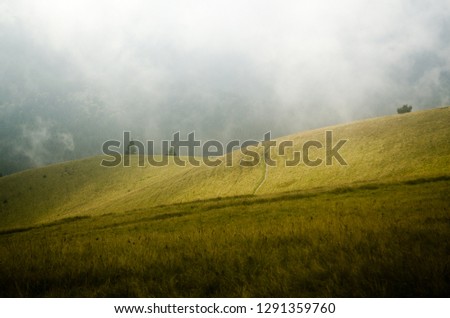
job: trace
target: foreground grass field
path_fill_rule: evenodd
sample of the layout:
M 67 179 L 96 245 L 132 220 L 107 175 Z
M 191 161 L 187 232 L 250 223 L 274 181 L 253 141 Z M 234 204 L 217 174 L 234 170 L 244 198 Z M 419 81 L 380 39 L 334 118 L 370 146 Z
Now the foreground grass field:
M 438 178 L 411 180 L 398 183 L 373 184 L 356 187 L 344 187 L 270 195 L 237 197 L 150 208 L 100 216 L 79 216 L 33 227 L 3 231 L 0 235 L 0 297 L 66 296 L 209 297 L 371 297 L 417 297 L 450 297 L 450 215 L 448 199 L 450 188 L 450 176 L 442 176 Z

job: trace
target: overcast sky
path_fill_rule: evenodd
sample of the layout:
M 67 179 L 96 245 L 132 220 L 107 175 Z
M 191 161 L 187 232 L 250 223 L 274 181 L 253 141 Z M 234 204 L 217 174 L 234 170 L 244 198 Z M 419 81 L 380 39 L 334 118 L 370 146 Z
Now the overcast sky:
M 393 0 L 365 1 L 355 0 L 333 1 L 213 1 L 164 0 L 158 1 L 83 1 L 43 1 L 0 0 L 0 172 L 5 174 L 31 167 L 97 154 L 106 139 L 119 139 L 123 130 L 131 131 L 133 138 L 161 140 L 170 138 L 173 132 L 181 131 L 182 136 L 192 131 L 203 141 L 214 138 L 225 142 L 232 138 L 260 140 L 269 129 L 274 137 L 333 124 L 395 113 L 397 107 L 407 103 L 413 105 L 413 111 L 450 104 L 450 0 L 419 1 Z

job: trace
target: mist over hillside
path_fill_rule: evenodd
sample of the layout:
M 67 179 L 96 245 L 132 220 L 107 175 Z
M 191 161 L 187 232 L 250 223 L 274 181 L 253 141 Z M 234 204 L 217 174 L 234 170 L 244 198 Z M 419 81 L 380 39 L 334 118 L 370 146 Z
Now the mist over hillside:
M 225 142 L 231 139 L 259 139 L 269 130 L 275 137 L 310 129 L 353 120 L 395 113 L 396 108 L 407 103 L 417 110 L 450 104 L 450 52 L 449 27 L 450 3 L 446 1 L 333 1 L 247 1 L 243 3 L 224 1 L 146 1 L 136 0 L 124 2 L 98 1 L 51 1 L 5 0 L 0 5 L 0 173 L 6 174 L 37 166 L 99 154 L 103 141 L 119 138 L 124 130 L 131 131 L 134 138 L 158 140 L 167 139 L 177 130 L 185 134 L 194 130 L 201 140 L 216 139 Z

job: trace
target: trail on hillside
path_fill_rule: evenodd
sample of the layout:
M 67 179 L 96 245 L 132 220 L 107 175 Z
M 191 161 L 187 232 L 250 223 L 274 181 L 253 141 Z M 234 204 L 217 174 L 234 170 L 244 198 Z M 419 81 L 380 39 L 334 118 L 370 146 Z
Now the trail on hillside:
M 268 173 L 268 169 L 267 164 L 264 158 L 263 165 L 263 173 L 261 179 L 258 183 L 253 192 L 253 195 L 257 194 L 256 193 L 263 184 L 265 181 L 267 177 Z

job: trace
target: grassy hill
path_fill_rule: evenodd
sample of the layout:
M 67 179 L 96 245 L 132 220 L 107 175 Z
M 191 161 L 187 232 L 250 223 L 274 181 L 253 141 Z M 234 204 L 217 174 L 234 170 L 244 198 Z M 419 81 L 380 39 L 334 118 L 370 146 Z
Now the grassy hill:
M 324 141 L 326 129 L 333 131 L 333 140 L 348 139 L 340 152 L 348 164 L 285 167 L 284 162 L 291 154 L 272 156 L 279 163 L 274 167 L 261 163 L 254 167 L 206 167 L 178 167 L 172 163 L 166 167 L 137 167 L 137 157 L 132 155 L 133 167 L 100 168 L 101 156 L 31 170 L 0 178 L 0 296 L 34 296 L 241 297 L 273 297 L 432 296 L 449 297 L 450 283 L 450 206 L 448 200 L 450 189 L 450 107 L 437 109 L 377 118 L 295 134 L 276 141 L 293 140 L 298 150 L 308 140 Z M 309 156 L 325 158 L 325 149 L 318 149 Z M 237 163 L 243 155 L 234 151 L 231 159 Z
M 339 151 L 349 165 L 343 167 L 335 162 L 332 166 L 321 165 L 316 167 L 308 167 L 303 164 L 293 167 L 285 167 L 284 162 L 292 153 L 280 156 L 273 150 L 271 156 L 277 160 L 277 167 L 268 166 L 262 161 L 257 167 L 242 167 L 236 163 L 231 167 L 209 167 L 175 166 L 172 161 L 167 167 L 137 167 L 137 158 L 132 158 L 132 167 L 103 168 L 99 166 L 103 157 L 96 157 L 39 168 L 0 178 L 0 208 L 1 228 L 19 227 L 48 222 L 67 217 L 121 212 L 155 206 L 232 196 L 269 194 L 318 188 L 328 188 L 378 182 L 387 182 L 450 175 L 450 107 L 377 118 L 300 133 L 278 139 L 277 141 L 294 140 L 295 150 L 300 150 L 301 145 L 308 140 L 324 141 L 326 129 L 332 131 L 335 142 L 340 139 L 349 140 Z M 311 158 L 324 158 L 326 149 L 318 149 L 310 154 Z M 243 156 L 235 151 L 232 158 L 235 163 Z M 258 152 L 263 153 L 260 146 Z

